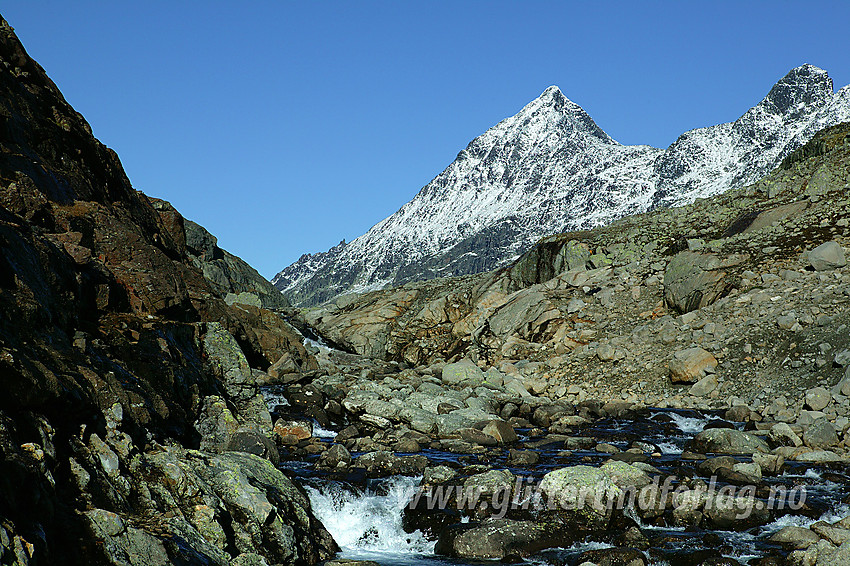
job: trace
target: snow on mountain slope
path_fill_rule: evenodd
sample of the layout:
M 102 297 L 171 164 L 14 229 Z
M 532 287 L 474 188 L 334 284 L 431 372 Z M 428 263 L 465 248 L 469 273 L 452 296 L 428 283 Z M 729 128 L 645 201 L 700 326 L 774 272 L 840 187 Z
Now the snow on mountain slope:
M 544 235 L 594 226 L 656 207 L 681 204 L 751 183 L 778 165 L 783 157 L 810 139 L 821 128 L 850 119 L 850 86 L 835 93 L 828 73 L 810 64 L 793 69 L 772 88 L 765 98 L 736 121 L 686 132 L 665 150 L 644 146 L 625 146 L 610 138 L 585 112 L 552 85 L 514 116 L 506 119 L 472 141 L 448 167 L 396 212 L 350 243 L 343 242 L 325 253 L 307 254 L 275 276 L 273 283 L 297 305 L 317 304 L 341 294 L 368 290 L 413 280 L 486 271 L 508 263 Z

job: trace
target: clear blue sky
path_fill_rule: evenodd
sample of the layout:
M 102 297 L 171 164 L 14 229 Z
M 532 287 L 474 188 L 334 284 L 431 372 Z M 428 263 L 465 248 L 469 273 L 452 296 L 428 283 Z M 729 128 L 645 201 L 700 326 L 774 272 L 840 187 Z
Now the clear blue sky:
M 71 103 L 87 118 L 100 140 L 117 151 L 135 188 L 171 201 L 186 217 L 198 221 L 217 235 L 221 246 L 244 258 L 268 278 L 306 252 L 324 251 L 343 238 L 351 240 L 400 207 L 453 160 L 471 139 L 515 112 L 555 83 L 618 142 L 666 147 L 683 131 L 734 119 L 763 97 L 775 81 L 796 65 L 810 62 L 828 70 L 838 88 L 850 83 L 850 3 L 846 2 L 378 2 L 282 2 L 150 1 L 140 2 L 7 0 L 0 9 L 30 53 L 47 71 Z

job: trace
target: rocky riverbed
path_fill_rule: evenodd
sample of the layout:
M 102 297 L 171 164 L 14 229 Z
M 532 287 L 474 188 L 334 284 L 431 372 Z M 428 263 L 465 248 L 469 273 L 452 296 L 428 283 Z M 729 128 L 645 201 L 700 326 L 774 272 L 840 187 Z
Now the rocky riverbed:
M 557 400 L 529 393 L 520 374 L 514 377 L 492 368 L 485 372 L 467 360 L 415 370 L 322 348 L 318 358 L 334 362 L 351 377 L 323 376 L 304 386 L 270 387 L 264 391 L 273 413 L 282 467 L 307 485 L 316 513 L 342 545 L 344 558 L 403 564 L 420 560 L 526 560 L 549 564 L 840 564 L 848 556 L 850 528 L 850 465 L 846 419 L 835 422 L 809 405 L 793 422 L 776 421 L 771 411 L 756 412 L 744 404 L 706 411 L 662 408 L 616 399 Z M 566 511 L 537 505 L 533 500 L 588 485 L 594 496 L 600 493 L 602 507 Z M 813 404 L 842 405 L 841 387 L 850 382 L 850 368 L 845 379 L 819 402 L 818 390 L 807 395 Z M 464 494 L 480 496 L 476 504 L 460 501 Z M 624 495 L 635 492 L 635 502 Z

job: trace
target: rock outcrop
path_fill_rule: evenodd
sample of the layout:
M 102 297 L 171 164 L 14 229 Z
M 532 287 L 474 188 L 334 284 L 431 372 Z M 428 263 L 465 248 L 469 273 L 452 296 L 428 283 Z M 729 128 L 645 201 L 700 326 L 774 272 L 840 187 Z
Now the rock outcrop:
M 69 106 L 42 68 L 28 56 L 9 24 L 0 18 L 0 312 L 0 524 L 2 564 L 221 564 L 270 563 L 312 564 L 332 556 L 336 545 L 312 512 L 306 495 L 271 464 L 274 454 L 260 451 L 244 438 L 261 439 L 272 431 L 269 413 L 260 411 L 256 377 L 285 357 L 297 373 L 316 366 L 295 332 L 274 313 L 254 305 L 228 304 L 225 293 L 254 289 L 242 262 L 224 254 L 223 279 L 196 263 L 193 231 L 174 209 L 162 201 L 152 201 L 132 188 L 115 153 L 97 141 L 83 118 Z

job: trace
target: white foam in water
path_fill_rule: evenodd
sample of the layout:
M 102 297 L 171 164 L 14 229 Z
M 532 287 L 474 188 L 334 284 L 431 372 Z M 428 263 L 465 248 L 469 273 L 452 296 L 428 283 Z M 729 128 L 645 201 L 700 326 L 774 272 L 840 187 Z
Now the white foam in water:
M 662 454 L 681 454 L 683 449 L 672 442 L 666 441 L 664 442 L 658 442 L 657 445 L 660 450 Z
M 787 526 L 792 526 L 806 528 L 817 522 L 822 521 L 830 523 L 834 523 L 846 517 L 850 516 L 850 507 L 846 504 L 841 504 L 834 508 L 825 512 L 818 520 L 800 515 L 785 515 L 764 526 L 763 530 L 770 534 L 778 531 Z
M 337 433 L 331 430 L 326 429 L 321 426 L 317 421 L 313 421 L 313 436 L 319 438 L 328 438 L 332 439 L 336 437 Z
M 802 474 L 795 474 L 784 471 L 781 475 L 781 477 L 792 478 L 804 478 L 814 480 L 820 480 L 822 476 L 821 472 L 813 468 L 809 468 Z
M 304 343 L 315 347 L 318 349 L 328 351 L 334 350 L 322 341 L 319 341 L 307 338 L 304 338 Z
M 812 468 L 808 468 L 804 474 L 803 477 L 810 479 L 820 480 L 822 477 L 822 473 Z
M 799 515 L 785 515 L 778 518 L 774 521 L 764 526 L 762 530 L 770 534 L 774 533 L 784 528 L 790 526 L 806 528 L 815 523 L 817 520 Z
M 421 478 L 396 477 L 388 481 L 386 495 L 378 494 L 371 490 L 360 493 L 353 493 L 342 488 L 338 483 L 328 483 L 319 488 L 306 486 L 315 515 L 320 519 L 342 550 L 342 556 L 349 558 L 383 557 L 394 563 L 405 562 L 405 557 L 415 562 L 423 555 L 433 554 L 435 542 L 427 540 L 421 532 L 406 533 L 402 527 L 403 511 L 418 488 Z
M 687 434 L 696 434 L 702 432 L 707 424 L 710 422 L 710 419 L 704 418 L 685 417 L 674 412 L 666 413 L 671 419 L 674 424 L 683 432 Z
M 834 523 L 850 516 L 850 505 L 845 504 L 841 504 L 824 513 L 818 520 L 823 521 Z
M 266 406 L 270 409 L 274 409 L 275 406 L 289 406 L 288 400 L 284 397 L 282 393 L 277 392 L 264 389 L 260 389 L 266 403 Z

